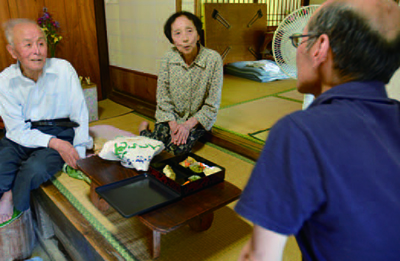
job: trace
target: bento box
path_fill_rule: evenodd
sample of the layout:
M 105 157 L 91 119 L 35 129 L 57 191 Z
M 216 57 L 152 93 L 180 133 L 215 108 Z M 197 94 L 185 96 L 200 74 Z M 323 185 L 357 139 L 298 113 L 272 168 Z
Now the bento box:
M 225 176 L 225 168 L 192 153 L 191 153 L 151 162 L 148 171 L 136 171 L 137 175 L 120 181 L 97 187 L 95 190 L 99 195 L 123 216 L 127 218 L 137 215 L 143 214 L 179 200 L 183 197 L 196 192 L 200 190 L 211 186 L 224 180 Z M 172 177 L 169 172 L 167 177 L 165 168 L 174 173 L 175 177 Z M 194 180 L 193 176 L 198 176 Z
M 160 181 L 169 187 L 181 194 L 181 196 L 185 196 L 223 181 L 225 177 L 225 168 L 216 164 L 193 153 L 179 155 L 168 159 L 157 162 L 151 162 L 150 166 L 149 173 L 154 176 Z

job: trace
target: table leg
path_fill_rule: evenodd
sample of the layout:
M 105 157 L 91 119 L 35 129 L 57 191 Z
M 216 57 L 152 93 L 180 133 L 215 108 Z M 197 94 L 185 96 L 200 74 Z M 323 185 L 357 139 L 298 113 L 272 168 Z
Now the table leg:
M 161 246 L 161 233 L 155 230 L 153 230 L 153 259 L 158 258 L 160 256 Z
M 201 215 L 189 221 L 188 223 L 191 229 L 195 231 L 204 231 L 210 228 L 212 224 L 214 218 L 214 214 L 213 212 L 209 212 Z
M 98 185 L 95 185 L 94 182 L 92 182 L 90 188 L 90 199 L 94 206 L 102 212 L 104 212 L 108 210 L 110 206 L 109 205 L 108 203 L 97 194 L 95 190 Z

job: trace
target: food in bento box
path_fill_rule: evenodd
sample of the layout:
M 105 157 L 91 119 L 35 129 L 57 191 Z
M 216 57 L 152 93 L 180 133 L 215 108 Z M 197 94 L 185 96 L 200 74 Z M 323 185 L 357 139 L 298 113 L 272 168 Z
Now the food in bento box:
M 191 176 L 187 179 L 191 181 L 191 182 L 196 180 L 201 179 L 201 177 L 197 175 L 193 175 Z
M 201 179 L 201 177 L 197 175 L 194 175 L 190 176 L 186 182 L 181 185 L 185 185 L 191 182 L 196 180 Z
M 203 171 L 207 166 L 204 164 L 200 162 L 197 162 L 189 166 L 190 170 L 191 170 L 196 173 L 202 173 Z
M 176 175 L 172 168 L 168 165 L 166 165 L 163 170 L 163 173 L 169 178 L 173 180 L 177 179 L 176 178 Z
M 214 166 L 212 167 L 206 167 L 203 172 L 204 172 L 205 175 L 210 175 L 216 173 L 220 171 L 222 171 L 222 169 L 218 167 Z
M 189 156 L 185 159 L 185 160 L 179 163 L 182 166 L 186 168 L 190 167 L 193 164 L 197 162 L 195 159 Z

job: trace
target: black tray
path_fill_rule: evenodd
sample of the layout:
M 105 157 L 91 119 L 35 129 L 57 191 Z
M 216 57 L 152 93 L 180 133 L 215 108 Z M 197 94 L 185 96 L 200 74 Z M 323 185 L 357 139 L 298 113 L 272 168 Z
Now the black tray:
M 140 175 L 117 182 L 101 186 L 95 189 L 98 194 L 103 198 L 115 209 L 123 216 L 127 218 L 153 210 L 177 200 L 182 196 L 179 193 L 165 185 L 155 178 L 154 176 L 145 173 Z

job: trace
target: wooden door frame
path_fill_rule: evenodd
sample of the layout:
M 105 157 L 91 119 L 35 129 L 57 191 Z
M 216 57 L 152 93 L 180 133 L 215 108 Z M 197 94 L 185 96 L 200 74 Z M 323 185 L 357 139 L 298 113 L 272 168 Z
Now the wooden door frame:
M 105 0 L 93 0 L 94 2 L 95 19 L 97 34 L 97 40 L 99 60 L 100 73 L 100 77 L 102 88 L 102 98 L 105 99 L 107 98 L 109 93 L 111 93 L 112 89 L 110 76 L 109 65 L 109 59 L 108 42 L 106 24 L 105 4 Z

